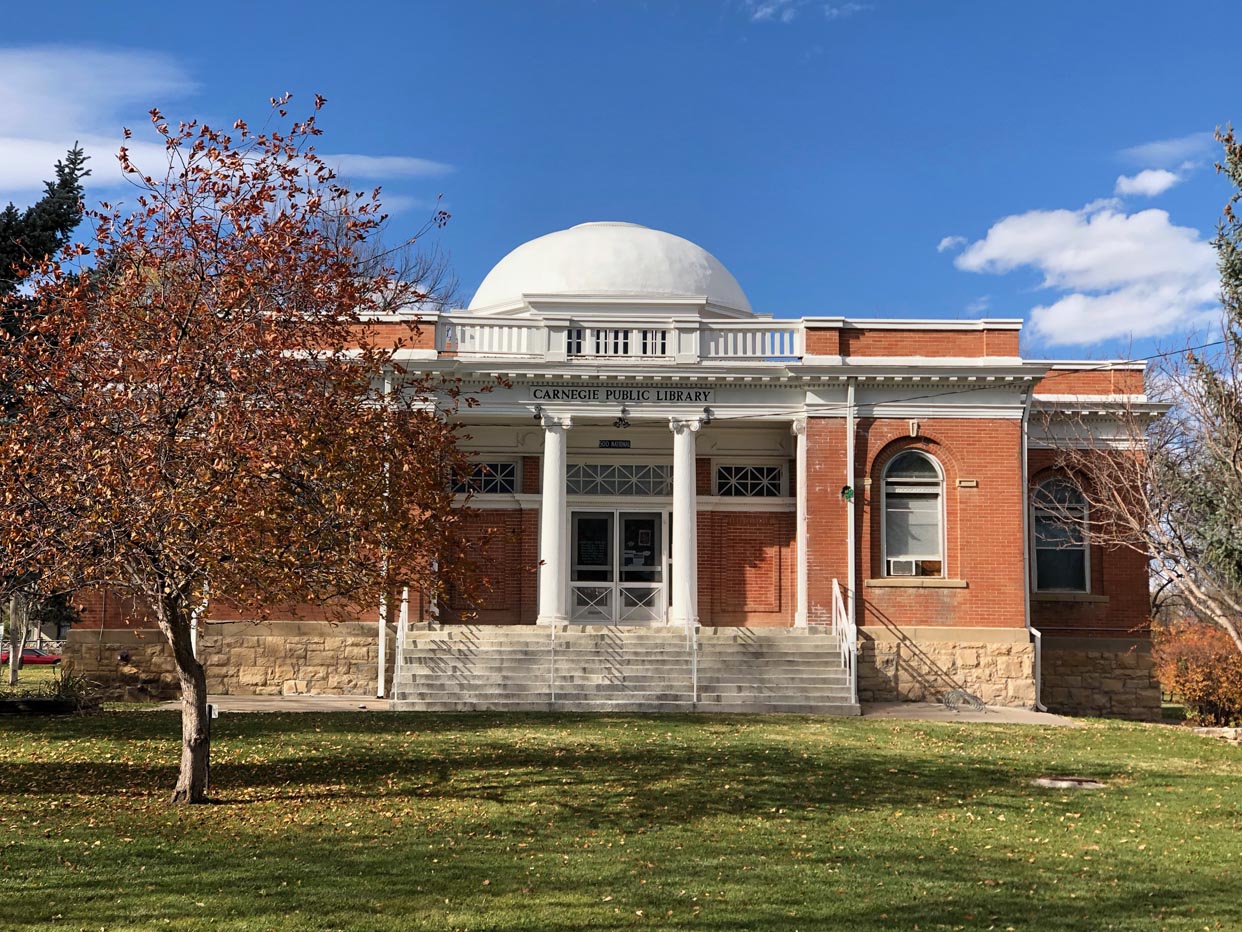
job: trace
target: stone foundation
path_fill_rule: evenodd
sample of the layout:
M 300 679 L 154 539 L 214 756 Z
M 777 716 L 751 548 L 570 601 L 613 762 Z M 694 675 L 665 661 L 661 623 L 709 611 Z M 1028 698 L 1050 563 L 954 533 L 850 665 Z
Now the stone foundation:
M 204 664 L 210 695 L 375 695 L 378 649 L 376 626 L 362 623 L 292 622 L 230 622 L 207 624 L 199 636 L 199 655 Z M 170 648 L 159 629 L 118 630 L 74 629 L 65 644 L 64 655 L 75 673 L 102 684 L 108 696 L 125 699 L 176 698 L 180 691 Z M 395 630 L 389 629 L 386 686 L 391 686 L 396 651 Z
M 990 705 L 1032 708 L 1035 700 L 1034 648 L 1025 629 L 936 627 L 867 627 L 860 628 L 859 697 L 861 702 L 940 701 L 953 690 L 965 690 Z
M 1122 718 L 1138 720 L 1159 720 L 1161 716 L 1161 693 L 1155 674 L 1150 641 L 1125 638 L 1073 638 L 1044 636 L 1041 662 L 1043 684 L 1041 698 L 1048 711 L 1064 714 Z

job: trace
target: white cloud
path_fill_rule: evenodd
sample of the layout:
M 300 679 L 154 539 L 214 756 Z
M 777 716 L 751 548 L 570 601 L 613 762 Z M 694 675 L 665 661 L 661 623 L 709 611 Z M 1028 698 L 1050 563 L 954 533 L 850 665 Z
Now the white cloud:
M 983 295 L 971 302 L 966 307 L 966 312 L 974 314 L 980 314 L 990 309 L 991 301 L 991 295 Z
M 797 0 L 745 0 L 745 6 L 752 22 L 765 22 L 778 21 L 784 23 L 790 23 L 797 15 L 800 4 Z
M 869 5 L 856 2 L 834 3 L 824 3 L 813 0 L 743 0 L 742 5 L 752 22 L 778 22 L 786 24 L 791 23 L 805 9 L 817 9 L 829 21 L 847 18 L 860 12 L 870 9 Z
M 1161 168 L 1171 168 L 1181 166 L 1188 161 L 1192 163 L 1210 157 L 1215 147 L 1213 132 L 1199 132 L 1184 136 L 1144 143 L 1121 150 L 1121 156 L 1132 163 Z
M 191 93 L 196 85 L 174 60 L 158 53 L 51 46 L 45 47 L 0 49 L 0 193 L 39 191 L 54 165 L 77 140 L 86 149 L 95 182 L 116 185 L 122 178 L 113 158 L 121 142 L 122 112 L 133 125 L 142 121 L 148 108 Z M 130 147 L 137 159 L 164 158 L 162 147 L 136 142 Z
M 1179 174 L 1163 169 L 1146 169 L 1132 176 L 1121 175 L 1117 178 L 1115 186 L 1115 193 L 1119 195 L 1140 195 L 1148 197 L 1154 197 L 1169 189 L 1183 180 Z
M 956 267 L 972 272 L 1002 274 L 1024 267 L 1036 270 L 1044 276 L 1040 287 L 1065 293 L 1053 303 L 1032 308 L 1033 331 L 1050 345 L 1087 344 L 1125 335 L 1152 336 L 1199 323 L 1215 311 L 1218 286 L 1215 252 L 1196 229 L 1172 225 L 1166 211 L 1151 209 L 1126 215 L 1115 200 L 1107 199 L 1090 203 L 1080 210 L 1036 210 L 1004 218 L 992 226 L 984 238 L 973 243 L 955 258 Z
M 955 250 L 966 244 L 968 241 L 966 237 L 957 235 L 950 235 L 942 238 L 937 245 L 937 252 L 941 253 L 951 250 Z
M 61 46 L 0 48 L 0 206 L 10 199 L 27 203 L 43 186 L 57 160 L 77 141 L 90 157 L 91 189 L 114 189 L 125 184 L 115 157 L 120 145 L 126 144 L 137 167 L 154 172 L 167 165 L 165 149 L 148 130 L 147 111 L 155 105 L 167 113 L 199 87 L 177 60 L 165 54 L 147 51 Z M 411 156 L 378 156 L 343 154 L 324 157 L 349 179 L 405 179 L 438 176 L 451 171 L 451 165 Z M 135 137 L 127 143 L 121 136 L 124 125 L 134 129 Z
M 827 19 L 832 20 L 846 18 L 860 12 L 862 12 L 870 8 L 868 5 L 854 2 L 849 2 L 841 4 L 825 4 L 823 7 L 823 12 Z
M 452 172 L 452 165 L 421 158 L 401 156 L 373 156 L 354 154 L 331 154 L 320 157 L 344 179 L 377 179 L 407 177 L 423 177 L 440 176 Z
M 391 215 L 413 211 L 424 211 L 429 214 L 442 206 L 435 200 L 400 194 L 393 194 L 386 191 L 381 194 L 380 203 L 382 212 Z

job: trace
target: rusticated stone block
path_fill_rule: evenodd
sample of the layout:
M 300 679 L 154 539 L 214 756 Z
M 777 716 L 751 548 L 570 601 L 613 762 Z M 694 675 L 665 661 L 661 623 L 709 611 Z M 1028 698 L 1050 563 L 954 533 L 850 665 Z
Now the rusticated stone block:
M 1043 654 L 1044 702 L 1054 712 L 1145 720 L 1158 720 L 1160 716 L 1160 688 L 1154 676 L 1154 663 L 1147 641 L 1123 639 L 1067 639 L 1060 640 L 1045 639 L 1045 649 Z
M 988 643 L 929 640 L 899 630 L 878 640 L 864 635 L 859 661 L 860 699 L 864 701 L 936 701 L 955 690 L 966 690 L 990 704 L 1030 706 L 1034 700 L 1033 647 L 1027 642 L 1004 640 Z

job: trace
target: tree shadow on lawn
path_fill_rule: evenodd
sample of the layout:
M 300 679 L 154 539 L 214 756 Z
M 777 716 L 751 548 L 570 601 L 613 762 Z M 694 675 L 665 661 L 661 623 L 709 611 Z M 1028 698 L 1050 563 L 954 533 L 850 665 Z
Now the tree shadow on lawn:
M 900 749 L 884 752 L 831 744 L 805 750 L 764 740 L 762 733 L 708 750 L 698 746 L 646 745 L 636 739 L 621 746 L 603 746 L 599 731 L 584 732 L 573 745 L 512 746 L 512 728 L 501 734 L 465 732 L 446 728 L 459 745 L 440 744 L 431 751 L 395 728 L 392 742 L 274 747 L 266 760 L 256 735 L 217 738 L 212 773 L 213 794 L 219 804 L 238 805 L 282 801 L 405 799 L 487 803 L 499 806 L 535 803 L 552 806 L 591 827 L 604 825 L 625 831 L 653 824 L 691 823 L 712 817 L 828 809 L 844 810 L 909 808 L 922 803 L 952 806 L 955 800 L 988 795 L 992 806 L 1015 806 L 1006 797 L 1028 797 L 1037 792 L 1027 784 L 1047 766 L 1039 759 L 1004 765 Z M 92 793 L 114 797 L 147 797 L 167 791 L 175 781 L 175 743 L 169 742 L 167 760 L 33 760 L 0 767 L 0 794 L 32 797 Z M 543 825 L 547 815 L 515 815 Z
M 809 861 L 761 866 L 771 843 L 729 848 L 726 866 L 703 858 L 713 852 L 616 852 L 585 878 L 561 865 L 555 838 L 547 838 L 540 876 L 533 877 L 497 848 L 462 849 L 450 864 L 442 847 L 431 853 L 423 839 L 358 847 L 322 839 L 290 849 L 273 845 L 252 859 L 197 858 L 188 850 L 177 860 L 152 864 L 145 880 L 156 883 L 156 902 L 100 895 L 98 877 L 67 875 L 57 881 L 55 899 L 67 898 L 67 921 L 88 908 L 92 924 L 196 918 L 241 910 L 254 928 L 281 927 L 294 911 L 323 928 L 382 930 L 455 927 L 460 923 L 491 932 L 527 930 L 632 929 L 640 908 L 657 927 L 708 930 L 763 929 L 778 932 L 812 929 L 981 929 L 1015 927 L 1028 930 L 1167 928 L 1163 916 L 1180 918 L 1178 928 L 1229 927 L 1239 914 L 1224 867 L 1216 878 L 1180 876 L 1176 871 L 1149 871 L 1134 863 L 1135 879 L 1114 883 L 1105 873 L 1088 879 L 1069 869 L 1019 864 L 999 853 L 978 850 L 949 859 L 936 849 L 876 852 L 845 838 L 845 846 Z M 659 885 L 638 886 L 635 867 L 650 856 L 657 858 Z M 675 892 L 681 886 L 699 895 L 703 913 L 690 915 L 690 899 Z M 272 888 L 283 880 L 291 884 L 276 896 Z M 189 908 L 192 900 L 203 900 L 203 911 Z M 759 868 L 743 872 L 746 862 Z

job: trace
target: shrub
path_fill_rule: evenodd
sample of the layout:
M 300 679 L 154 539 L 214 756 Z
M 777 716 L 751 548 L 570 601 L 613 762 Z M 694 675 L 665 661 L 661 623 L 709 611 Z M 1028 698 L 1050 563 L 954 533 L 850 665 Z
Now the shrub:
M 60 699 L 72 701 L 80 712 L 97 711 L 101 706 L 99 684 L 75 674 L 70 670 L 62 670 L 52 679 L 32 685 L 20 685 L 16 687 L 0 687 L 0 699 Z
M 1180 622 L 1156 628 L 1154 656 L 1157 676 L 1163 689 L 1181 699 L 1192 722 L 1209 726 L 1227 726 L 1242 723 L 1242 655 L 1225 632 L 1213 626 L 1195 622 Z

